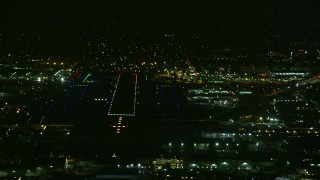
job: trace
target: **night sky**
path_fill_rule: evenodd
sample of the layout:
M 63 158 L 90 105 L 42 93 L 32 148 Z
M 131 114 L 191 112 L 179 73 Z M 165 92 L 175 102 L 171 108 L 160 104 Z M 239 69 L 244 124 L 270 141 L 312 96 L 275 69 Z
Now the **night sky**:
M 215 26 L 224 26 L 230 22 L 233 26 L 228 26 L 231 35 L 238 31 L 237 26 L 245 23 L 247 30 L 243 29 L 247 34 L 251 34 L 257 26 L 263 28 L 264 20 L 268 23 L 276 20 L 276 27 L 283 26 L 293 29 L 302 24 L 306 27 L 305 23 L 313 24 L 318 23 L 320 15 L 315 2 L 309 1 L 233 1 L 199 1 L 195 0 L 179 1 L 143 0 L 91 1 L 76 1 L 72 0 L 68 1 L 56 0 L 22 1 L 8 0 L 0 4 L 0 11 L 1 31 L 10 31 L 2 35 L 4 40 L 9 33 L 12 37 L 14 33 L 24 33 L 28 36 L 40 35 L 41 41 L 39 46 L 43 47 L 44 54 L 51 54 L 72 55 L 77 54 L 79 49 L 77 45 L 85 30 L 91 27 L 103 27 L 107 24 L 121 22 L 125 33 L 145 32 L 150 34 L 155 33 L 165 33 L 169 31 L 174 33 L 189 32 L 198 32 L 206 34 L 210 37 L 210 33 L 215 34 L 214 29 Z M 20 29 L 19 32 L 8 30 L 8 27 L 15 30 Z

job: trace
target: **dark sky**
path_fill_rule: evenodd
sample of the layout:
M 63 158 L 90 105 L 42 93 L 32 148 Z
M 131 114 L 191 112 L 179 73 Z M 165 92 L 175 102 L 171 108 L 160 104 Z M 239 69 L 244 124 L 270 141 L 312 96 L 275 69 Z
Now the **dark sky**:
M 156 0 L 85 0 L 6 0 L 0 2 L 0 26 L 12 25 L 15 27 L 21 27 L 24 31 L 32 33 L 40 33 L 47 45 L 51 47 L 64 49 L 69 44 L 73 42 L 74 38 L 78 38 L 82 31 L 91 26 L 98 26 L 115 21 L 122 21 L 128 26 L 127 30 L 135 31 L 172 28 L 176 28 L 180 22 L 184 24 L 180 28 L 191 28 L 196 27 L 203 22 L 213 25 L 218 25 L 233 18 L 239 19 L 238 23 L 246 22 L 255 25 L 260 19 L 255 18 L 258 16 L 267 16 L 271 15 L 287 24 L 292 24 L 292 28 L 302 22 L 318 22 L 320 15 L 316 1 L 300 0 L 302 1 L 284 0 L 258 0 L 254 1 L 238 0 Z
M 158 0 L 87 0 L 27 0 L 7 0 L 1 1 L 0 10 L 2 23 L 20 24 L 27 26 L 35 26 L 48 30 L 57 25 L 62 25 L 69 29 L 69 26 L 78 26 L 90 24 L 103 23 L 107 22 L 115 18 L 119 18 L 131 20 L 143 23 L 147 23 L 153 20 L 151 18 L 156 16 L 165 18 L 165 16 L 175 16 L 188 19 L 194 17 L 203 17 L 211 21 L 233 17 L 246 18 L 258 15 L 264 13 L 275 13 L 284 18 L 292 19 L 304 17 L 314 18 L 319 15 L 317 7 L 315 2 L 304 0 L 299 1 L 279 0 L 240 1 L 222 0 L 218 1 L 214 0 L 168 0 L 164 1 Z

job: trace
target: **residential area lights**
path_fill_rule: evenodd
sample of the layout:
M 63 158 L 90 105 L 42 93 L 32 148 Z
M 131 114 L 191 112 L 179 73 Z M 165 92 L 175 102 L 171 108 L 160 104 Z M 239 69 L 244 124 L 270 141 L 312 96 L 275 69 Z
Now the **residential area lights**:
M 226 147 L 233 146 L 232 142 L 231 144 L 229 143 L 222 144 L 218 142 L 217 142 L 213 144 L 217 147 L 224 146 Z M 193 144 L 193 148 L 197 148 L 197 146 L 201 146 L 205 144 L 203 143 L 198 143 L 200 144 L 194 143 Z M 181 143 L 177 146 L 184 147 L 189 147 L 189 144 Z M 168 145 L 169 149 L 170 148 L 174 147 L 174 143 L 169 142 Z M 237 144 L 234 144 L 234 146 L 239 146 L 239 143 L 235 143 Z M 209 143 L 205 143 L 206 146 L 209 146 Z

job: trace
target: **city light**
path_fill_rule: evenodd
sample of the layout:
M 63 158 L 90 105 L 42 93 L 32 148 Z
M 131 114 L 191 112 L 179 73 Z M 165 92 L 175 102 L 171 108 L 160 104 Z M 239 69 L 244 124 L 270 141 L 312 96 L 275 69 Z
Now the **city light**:
M 116 1 L 89 1 L 85 3 L 58 2 L 40 3 L 29 1 L 18 3 L 6 1 L 1 2 L 0 58 L 0 178 L 8 179 L 152 179 L 319 179 L 320 169 L 320 148 L 319 144 L 320 126 L 320 11 L 316 2 L 305 2 L 275 3 L 270 1 L 261 3 L 213 1 L 189 2 L 170 2 L 154 1 L 138 2 L 123 3 Z

